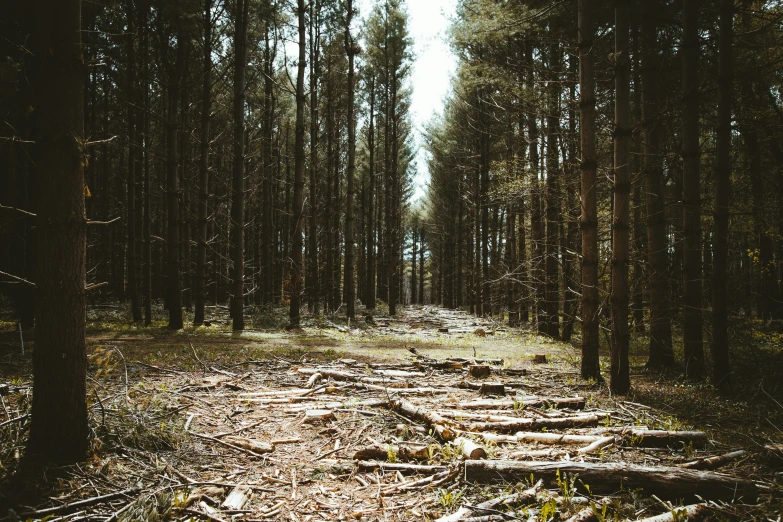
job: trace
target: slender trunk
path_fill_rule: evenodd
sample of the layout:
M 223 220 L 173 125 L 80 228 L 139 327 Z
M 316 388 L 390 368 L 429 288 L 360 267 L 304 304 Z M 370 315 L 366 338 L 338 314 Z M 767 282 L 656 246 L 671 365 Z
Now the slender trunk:
M 559 317 L 560 289 L 559 280 L 559 263 L 558 256 L 559 246 L 558 231 L 562 217 L 560 202 L 561 198 L 559 182 L 560 176 L 560 169 L 558 141 L 560 134 L 560 120 L 561 114 L 560 101 L 561 93 L 560 80 L 562 61 L 561 51 L 558 44 L 553 39 L 549 46 L 549 71 L 554 81 L 550 81 L 549 88 L 548 112 L 547 121 L 547 159 L 546 200 L 546 231 L 545 260 L 546 282 L 545 288 L 546 332 L 548 336 L 554 339 L 560 339 Z
M 410 304 L 418 304 L 417 293 L 417 273 L 416 269 L 417 261 L 417 250 L 418 246 L 417 242 L 418 238 L 418 227 L 414 226 L 412 229 L 412 244 L 411 267 L 411 295 Z
M 660 62 L 657 37 L 660 0 L 650 0 L 645 2 L 642 12 L 642 92 L 646 196 L 649 281 L 648 285 L 650 304 L 650 337 L 648 366 L 654 368 L 674 365 L 672 341 L 668 276 L 668 244 L 666 234 L 666 224 L 660 131 L 658 91 L 658 77 L 660 73 Z
M 642 183 L 637 183 L 633 190 L 633 285 L 633 306 L 632 304 L 634 329 L 638 333 L 645 333 L 644 318 L 644 242 L 644 226 L 642 195 Z M 642 120 L 641 86 L 639 52 L 639 22 L 632 23 L 633 89 L 632 160 L 632 178 L 638 176 L 641 170 L 641 138 L 640 127 Z M 632 14 L 636 15 L 639 11 L 634 9 Z
M 713 253 L 713 293 L 712 297 L 713 341 L 712 347 L 713 369 L 713 382 L 724 390 L 730 387 L 728 332 L 728 243 L 729 221 L 729 199 L 731 188 L 731 123 L 733 72 L 733 32 L 734 4 L 733 0 L 720 0 L 719 72 L 718 85 L 719 89 L 715 178 Z
M 197 259 L 195 283 L 195 303 L 194 324 L 199 325 L 203 324 L 205 317 L 206 263 L 207 246 L 209 159 L 210 114 L 211 108 L 212 38 L 212 0 L 205 0 L 204 7 L 204 58 L 203 67 L 200 141 L 199 198 L 198 212 L 197 253 Z
M 366 259 L 367 269 L 367 278 L 365 304 L 368 311 L 373 311 L 375 308 L 376 294 L 375 275 L 375 243 L 376 239 L 375 228 L 375 209 L 374 211 L 375 197 L 376 176 L 375 169 L 375 130 L 374 126 L 375 100 L 375 76 L 370 77 L 370 95 L 368 141 L 369 165 L 368 163 L 369 173 L 368 206 L 367 211 L 367 255 Z
M 582 268 L 582 350 L 581 373 L 584 379 L 600 379 L 599 357 L 598 288 L 598 263 L 596 179 L 597 161 L 595 143 L 595 91 L 592 53 L 595 34 L 595 28 L 593 19 L 595 8 L 591 0 L 578 0 L 579 30 L 580 86 L 580 137 L 582 158 L 580 167 L 581 171 L 581 188 Z
M 137 263 L 138 259 L 137 222 L 136 216 L 138 211 L 136 193 L 136 177 L 138 170 L 137 154 L 135 148 L 137 144 L 137 123 L 135 107 L 137 103 L 135 73 L 136 64 L 134 39 L 135 33 L 135 20 L 133 12 L 133 4 L 131 0 L 126 1 L 126 14 L 128 26 L 127 47 L 128 70 L 126 74 L 127 78 L 127 91 L 126 96 L 127 104 L 128 147 L 127 202 L 127 247 L 126 251 L 127 261 L 127 293 L 130 297 L 133 322 L 141 322 L 142 318 L 140 306 Z
M 357 48 L 350 34 L 350 26 L 353 16 L 353 5 L 352 0 L 346 0 L 345 50 L 348 56 L 348 106 L 347 110 L 348 142 L 348 155 L 346 199 L 344 284 L 344 300 L 346 304 L 346 314 L 349 321 L 355 319 L 355 313 L 354 309 L 356 297 L 355 293 L 354 238 L 353 228 L 354 213 L 355 152 L 356 146 L 354 109 L 354 59 Z
M 700 164 L 701 160 L 699 120 L 699 70 L 700 40 L 698 22 L 701 0 L 683 0 L 683 95 L 684 103 L 683 128 L 683 282 L 683 328 L 685 377 L 699 379 L 704 375 L 704 357 L 702 333 L 702 273 L 701 245 Z
M 627 394 L 630 388 L 629 365 L 629 339 L 628 316 L 629 291 L 628 280 L 630 211 L 630 141 L 631 133 L 630 110 L 630 0 L 616 0 L 615 9 L 615 118 L 614 141 L 614 211 L 612 233 L 612 276 L 611 315 L 612 319 L 610 387 L 613 393 L 623 395 Z
M 320 25 L 318 0 L 312 3 L 313 8 L 310 20 L 310 56 L 313 71 L 310 76 L 310 153 L 309 192 L 310 218 L 308 239 L 310 251 L 308 261 L 309 266 L 308 307 L 313 314 L 320 314 L 320 284 L 319 277 L 317 221 L 318 205 L 317 187 L 319 114 L 318 107 L 318 86 L 320 43 Z
M 298 33 L 299 39 L 299 54 L 297 70 L 296 99 L 295 156 L 293 208 L 293 223 L 290 260 L 291 258 L 291 289 L 289 315 L 291 326 L 299 326 L 302 286 L 302 236 L 304 168 L 304 113 L 305 97 L 304 84 L 306 53 L 305 20 L 305 0 L 297 0 Z
M 87 363 L 85 337 L 86 305 L 85 295 L 86 273 L 86 226 L 84 192 L 84 153 L 82 147 L 74 145 L 84 141 L 84 100 L 80 0 L 42 0 L 37 3 L 36 54 L 42 61 L 35 84 L 37 105 L 38 131 L 35 144 L 39 207 L 36 221 L 38 259 L 36 281 L 36 339 L 33 360 L 34 375 L 31 428 L 26 457 L 51 462 L 75 462 L 85 459 L 89 443 L 89 434 L 86 395 L 86 371 Z
M 143 113 L 144 153 L 144 165 L 143 200 L 144 210 L 142 231 L 143 241 L 143 282 L 144 320 L 145 326 L 150 326 L 152 321 L 152 259 L 151 236 L 151 198 L 150 143 L 151 139 L 149 114 L 150 110 L 149 65 L 149 35 L 150 29 L 148 25 L 150 3 L 142 3 L 140 10 L 140 25 L 142 29 L 142 57 Z
M 168 90 L 167 139 L 167 237 L 166 245 L 167 255 L 167 279 L 166 284 L 169 315 L 169 329 L 178 330 L 183 327 L 183 321 L 181 301 L 179 239 L 179 170 L 177 149 L 178 133 L 177 117 L 180 98 L 180 92 L 185 58 L 186 36 L 183 28 L 184 22 L 177 18 L 176 25 L 177 32 L 176 39 L 176 61 L 170 74 Z

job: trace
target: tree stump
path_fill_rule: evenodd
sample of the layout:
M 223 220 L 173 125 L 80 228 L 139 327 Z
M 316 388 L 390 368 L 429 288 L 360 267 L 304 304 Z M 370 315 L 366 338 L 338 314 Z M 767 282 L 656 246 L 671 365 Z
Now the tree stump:
M 546 364 L 547 362 L 547 358 L 545 354 L 536 354 L 533 359 L 533 363 L 540 364 Z
M 505 388 L 503 383 L 497 382 L 483 382 L 479 391 L 482 396 L 505 396 Z
M 487 365 L 470 365 L 468 372 L 469 376 L 474 378 L 481 379 L 489 377 L 491 373 L 490 367 Z

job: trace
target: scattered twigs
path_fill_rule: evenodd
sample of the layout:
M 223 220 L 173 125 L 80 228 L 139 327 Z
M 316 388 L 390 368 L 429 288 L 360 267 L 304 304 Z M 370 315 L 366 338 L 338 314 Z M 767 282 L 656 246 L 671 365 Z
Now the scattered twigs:
M 24 519 L 31 518 L 39 518 L 58 513 L 74 510 L 85 507 L 92 506 L 132 494 L 140 490 L 137 488 L 124 489 L 124 490 L 81 500 L 53 507 L 20 513 L 19 516 Z

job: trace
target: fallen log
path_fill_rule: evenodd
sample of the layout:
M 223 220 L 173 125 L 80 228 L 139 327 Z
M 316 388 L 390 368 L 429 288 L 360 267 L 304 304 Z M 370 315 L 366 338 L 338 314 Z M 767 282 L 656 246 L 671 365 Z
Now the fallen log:
M 732 461 L 745 456 L 746 452 L 743 450 L 738 450 L 721 455 L 703 458 L 680 465 L 680 467 L 687 469 L 704 470 L 714 470 Z
M 665 513 L 655 516 L 641 519 L 637 522 L 677 522 L 685 520 L 689 522 L 699 522 L 706 519 L 713 511 L 711 507 L 707 504 L 702 503 L 676 508 L 670 512 Z
M 372 471 L 377 470 L 406 473 L 406 472 L 417 473 L 439 473 L 448 469 L 446 466 L 425 465 L 406 463 L 393 463 L 378 461 L 365 461 L 361 460 L 356 463 L 358 469 L 362 471 Z
M 514 400 L 510 399 L 477 399 L 469 401 L 460 402 L 457 406 L 461 409 L 513 409 L 551 407 L 558 409 L 585 409 L 585 398 L 581 397 L 575 397 L 573 398 L 539 398 Z
M 566 522 L 599 522 L 599 518 L 595 513 L 592 507 L 584 508 L 571 517 L 566 520 Z
M 226 441 L 234 445 L 251 451 L 260 454 L 273 452 L 276 447 L 272 444 L 254 439 L 248 439 L 237 437 L 227 437 Z
M 615 436 L 608 436 L 600 439 L 584 447 L 579 449 L 577 453 L 581 455 L 591 454 L 604 448 L 605 447 L 615 443 Z
M 754 502 L 758 497 L 758 490 L 755 484 L 748 480 L 710 472 L 687 470 L 674 467 L 657 467 L 618 463 L 537 462 L 469 460 L 464 463 L 464 472 L 465 480 L 478 483 L 491 483 L 500 481 L 517 482 L 527 479 L 531 474 L 550 483 L 555 481 L 558 474 L 578 475 L 577 487 L 583 490 L 586 483 L 592 493 L 613 493 L 622 489 L 642 489 L 645 494 L 653 494 L 670 499 L 685 499 L 690 500 L 697 496 L 710 500 L 736 500 L 741 499 L 746 502 Z
M 624 432 L 624 437 L 629 446 L 651 448 L 669 447 L 680 449 L 682 446 L 692 444 L 694 448 L 702 448 L 706 447 L 707 441 L 707 437 L 706 433 L 698 431 L 680 431 L 648 430 L 633 428 Z
M 424 422 L 442 439 L 446 441 L 453 440 L 455 436 L 454 432 L 447 426 L 448 420 L 438 414 L 417 406 L 405 400 L 392 400 L 391 405 L 394 410 L 401 414 L 410 418 Z
M 604 437 L 589 435 L 578 435 L 562 434 L 542 432 L 519 432 L 514 436 L 518 442 L 537 442 L 545 444 L 591 444 L 602 439 Z
M 413 460 L 427 460 L 429 457 L 428 447 L 424 444 L 401 444 L 397 445 L 387 444 L 376 444 L 361 448 L 355 452 L 352 458 L 355 460 L 380 459 L 387 459 L 391 462 L 398 460 L 406 461 Z
M 466 459 L 476 460 L 485 459 L 487 455 L 485 450 L 470 439 L 463 437 L 458 437 L 453 442 L 457 447 L 461 447 L 461 452 Z
M 450 515 L 445 515 L 434 522 L 464 522 L 470 519 L 471 515 L 476 511 L 480 516 L 482 512 L 491 511 L 495 511 L 499 507 L 503 505 L 527 505 L 535 503 L 537 498 L 538 493 L 543 486 L 543 482 L 539 480 L 534 486 L 520 493 L 504 495 L 494 498 L 473 506 L 463 506 L 456 512 Z
M 596 425 L 601 419 L 596 415 L 585 415 L 580 416 L 557 418 L 539 418 L 533 419 L 527 418 L 517 419 L 512 421 L 494 422 L 476 422 L 468 425 L 469 431 L 487 431 L 510 432 L 525 430 L 531 431 L 545 429 L 561 429 Z

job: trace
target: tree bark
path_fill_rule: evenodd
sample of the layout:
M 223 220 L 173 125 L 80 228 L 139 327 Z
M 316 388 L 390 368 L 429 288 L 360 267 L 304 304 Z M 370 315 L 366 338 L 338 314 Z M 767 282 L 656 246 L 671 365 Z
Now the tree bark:
M 630 110 L 630 0 L 617 0 L 615 6 L 615 109 L 614 154 L 615 165 L 614 178 L 614 214 L 612 250 L 612 282 L 611 313 L 612 321 L 610 386 L 613 393 L 623 395 L 627 394 L 630 388 L 629 365 L 629 339 L 628 316 L 629 291 L 628 282 L 630 210 L 630 137 L 631 133 Z
M 560 309 L 559 252 L 559 229 L 562 218 L 560 186 L 560 168 L 558 140 L 560 136 L 561 98 L 560 76 L 562 72 L 562 59 L 560 47 L 553 38 L 549 46 L 549 68 L 553 81 L 549 85 L 547 125 L 547 151 L 546 208 L 546 255 L 545 259 L 546 281 L 546 331 L 548 336 L 554 339 L 560 339 L 559 313 Z
M 747 502 L 753 502 L 758 496 L 758 490 L 754 483 L 748 480 L 707 472 L 694 471 L 671 467 L 643 466 L 633 464 L 617 463 L 536 462 L 469 460 L 465 463 L 465 481 L 483 483 L 500 481 L 515 482 L 528 478 L 531 474 L 550 483 L 554 482 L 558 475 L 578 476 L 577 488 L 581 490 L 584 484 L 589 485 L 591 493 L 613 493 L 622 489 L 642 488 L 645 494 L 653 494 L 662 498 L 691 500 L 698 496 L 706 500 L 731 500 L 740 498 Z
M 726 389 L 731 385 L 730 379 L 728 335 L 728 243 L 729 221 L 729 198 L 731 190 L 731 126 L 733 71 L 733 30 L 734 4 L 733 0 L 721 0 L 720 11 L 719 59 L 717 141 L 716 146 L 713 252 L 712 306 L 713 332 L 712 356 L 713 360 L 713 382 L 721 388 Z
M 355 173 L 355 153 L 356 145 L 354 109 L 355 101 L 354 74 L 354 60 L 357 49 L 350 33 L 350 27 L 353 17 L 353 0 L 346 0 L 345 48 L 348 58 L 348 105 L 347 110 L 348 142 L 348 157 L 346 195 L 344 286 L 344 300 L 346 304 L 346 314 L 349 321 L 355 319 L 355 302 L 356 298 L 355 287 L 354 244 L 354 195 Z
M 209 144 L 211 100 L 212 46 L 212 0 L 204 0 L 204 57 L 203 66 L 200 143 L 199 188 L 197 261 L 196 268 L 194 326 L 203 324 L 205 317 L 206 263 L 207 244 L 209 163 Z
M 294 176 L 293 215 L 291 247 L 290 257 L 291 261 L 290 270 L 291 289 L 289 313 L 290 325 L 295 327 L 299 325 L 302 287 L 302 249 L 304 162 L 304 110 L 305 100 L 304 82 L 306 59 L 305 13 L 305 0 L 297 0 L 297 8 L 299 47 L 299 54 L 297 67 L 296 104 L 295 146 L 294 155 L 295 159 Z
M 245 141 L 244 117 L 245 113 L 245 74 L 247 63 L 247 40 L 249 0 L 238 0 L 236 6 L 234 44 L 234 96 L 233 119 L 234 125 L 231 224 L 231 256 L 233 264 L 232 277 L 232 295 L 231 302 L 232 330 L 237 331 L 244 330 L 244 187 Z
M 683 320 L 684 364 L 687 378 L 700 379 L 704 373 L 704 357 L 702 333 L 702 279 L 701 236 L 700 167 L 701 157 L 699 119 L 699 102 L 700 98 L 699 73 L 700 40 L 698 23 L 701 0 L 683 0 L 683 95 L 684 103 L 683 126 Z
M 80 0 L 38 0 L 36 4 L 36 53 L 40 61 L 40 71 L 35 83 L 37 98 L 38 133 L 36 144 L 39 207 L 36 220 L 38 260 L 36 283 L 37 302 L 36 317 L 36 344 L 33 357 L 34 375 L 31 430 L 26 457 L 51 462 L 75 462 L 86 458 L 89 435 L 86 398 L 86 368 L 87 364 L 85 334 L 86 308 L 85 292 L 86 276 L 86 226 L 84 192 L 84 78 L 87 73 L 82 57 Z
M 584 379 L 600 379 L 599 357 L 598 290 L 598 258 L 596 180 L 597 162 L 595 146 L 595 94 L 592 50 L 595 36 L 595 28 L 593 19 L 595 7 L 591 0 L 579 0 L 578 6 L 579 28 L 580 92 L 580 137 L 582 157 L 580 166 L 581 172 L 581 188 L 582 266 L 582 350 L 581 373 Z
M 666 225 L 660 132 L 658 89 L 658 78 L 661 66 L 658 50 L 659 46 L 657 35 L 661 5 L 660 0 L 643 1 L 642 19 L 642 90 L 647 226 L 649 277 L 648 281 L 650 320 L 650 337 L 648 366 L 655 368 L 674 365 L 671 325 L 668 274 L 668 244 L 666 234 Z

